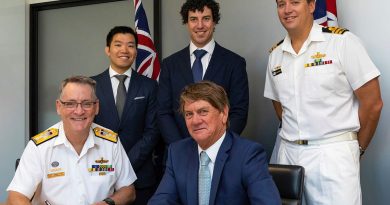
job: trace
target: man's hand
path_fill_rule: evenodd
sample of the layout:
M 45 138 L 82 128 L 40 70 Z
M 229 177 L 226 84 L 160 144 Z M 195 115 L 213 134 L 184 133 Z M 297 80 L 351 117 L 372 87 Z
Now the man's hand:
M 112 196 L 108 196 L 113 200 L 114 200 L 116 205 L 125 205 L 134 202 L 136 196 L 135 189 L 134 185 L 129 185 L 131 186 L 126 186 L 121 188 L 115 192 Z M 91 205 L 107 205 L 107 203 L 103 201 L 98 201 L 100 202 L 96 202 L 93 204 Z

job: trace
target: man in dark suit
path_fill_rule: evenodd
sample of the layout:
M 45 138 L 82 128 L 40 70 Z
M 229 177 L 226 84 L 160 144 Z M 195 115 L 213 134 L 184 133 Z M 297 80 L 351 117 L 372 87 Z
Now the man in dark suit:
M 184 119 L 177 111 L 179 107 L 179 97 L 180 93 L 185 86 L 201 79 L 211 81 L 216 83 L 224 88 L 228 94 L 231 107 L 229 112 L 230 130 L 238 134 L 242 132 L 245 127 L 247 119 L 249 99 L 249 93 L 245 59 L 229 50 L 224 48 L 214 41 L 213 36 L 215 25 L 219 22 L 220 16 L 218 3 L 211 0 L 187 0 L 183 5 L 180 12 L 182 16 L 183 24 L 187 24 L 188 30 L 191 38 L 190 45 L 163 60 L 159 83 L 158 100 L 158 121 L 161 133 L 166 143 L 168 144 L 190 136 L 185 125 Z M 200 76 L 194 78 L 195 73 L 194 64 L 197 65 L 196 54 L 197 51 L 207 51 L 200 57 L 201 67 Z
M 134 204 L 144 205 L 153 194 L 157 185 L 156 173 L 152 161 L 152 153 L 159 139 L 159 134 L 156 122 L 156 115 L 157 103 L 156 99 L 157 91 L 157 82 L 144 76 L 140 75 L 131 68 L 137 54 L 137 36 L 133 29 L 123 26 L 113 27 L 107 36 L 105 51 L 110 60 L 110 67 L 102 73 L 96 76 L 92 77 L 97 82 L 96 93 L 100 103 L 100 112 L 95 118 L 95 122 L 118 133 L 127 154 L 138 178 L 135 183 L 136 193 L 136 200 Z M 116 76 L 123 76 L 124 80 L 122 81 Z
M 279 193 L 268 171 L 266 153 L 260 144 L 242 138 L 231 131 L 227 131 L 229 107 L 227 95 L 223 88 L 209 81 L 202 81 L 186 87 L 180 97 L 180 110 L 184 117 L 189 132 L 192 137 L 171 144 L 168 150 L 168 158 L 164 176 L 156 192 L 148 203 L 152 205 L 164 204 L 203 205 L 225 204 L 234 205 L 259 204 L 264 205 L 270 204 L 281 205 Z

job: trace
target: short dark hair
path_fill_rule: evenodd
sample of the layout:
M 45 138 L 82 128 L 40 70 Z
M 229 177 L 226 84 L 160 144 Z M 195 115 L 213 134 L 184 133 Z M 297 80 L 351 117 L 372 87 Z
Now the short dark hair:
M 188 23 L 188 15 L 189 11 L 195 12 L 197 10 L 203 12 L 205 6 L 209 8 L 212 12 L 212 16 L 213 20 L 217 25 L 220 19 L 219 7 L 219 3 L 218 3 L 213 0 L 187 0 L 182 6 L 180 13 L 182 17 L 182 23 L 184 24 Z
M 220 112 L 223 112 L 225 107 L 230 107 L 228 97 L 226 92 L 223 87 L 216 84 L 210 81 L 205 81 L 205 80 L 197 83 L 191 84 L 186 86 L 181 93 L 180 98 L 180 111 L 184 116 L 184 106 L 186 102 L 195 102 L 193 101 L 203 100 L 209 103 Z M 227 121 L 227 126 L 229 125 L 229 121 Z
M 124 34 L 128 34 L 126 33 L 133 35 L 135 40 L 136 48 L 138 45 L 138 38 L 136 32 L 131 28 L 127 26 L 116 26 L 112 28 L 107 35 L 106 40 L 106 46 L 109 47 L 110 47 L 112 41 L 114 36 L 115 35 L 119 33 Z
M 91 78 L 84 76 L 72 76 L 67 78 L 62 81 L 59 88 L 59 92 L 58 99 L 61 99 L 63 92 L 63 90 L 67 84 L 72 83 L 80 84 L 84 85 L 88 85 L 91 87 L 92 91 L 92 97 L 95 99 L 97 99 L 96 92 L 96 81 Z

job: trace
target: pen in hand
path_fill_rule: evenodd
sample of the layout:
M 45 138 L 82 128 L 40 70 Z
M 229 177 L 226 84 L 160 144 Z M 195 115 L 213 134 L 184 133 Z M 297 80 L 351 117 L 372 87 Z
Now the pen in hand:
M 51 203 L 47 200 L 44 201 L 46 205 L 51 205 Z

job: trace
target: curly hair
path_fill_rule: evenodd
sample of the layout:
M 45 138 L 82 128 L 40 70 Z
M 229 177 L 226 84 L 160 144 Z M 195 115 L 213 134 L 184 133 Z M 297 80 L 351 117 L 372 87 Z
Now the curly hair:
M 188 15 L 189 11 L 195 12 L 197 10 L 203 12 L 205 6 L 209 8 L 212 12 L 213 21 L 214 21 L 217 25 L 220 19 L 219 7 L 219 3 L 218 3 L 213 0 L 187 0 L 182 6 L 180 13 L 182 17 L 182 23 L 184 24 L 188 23 Z

